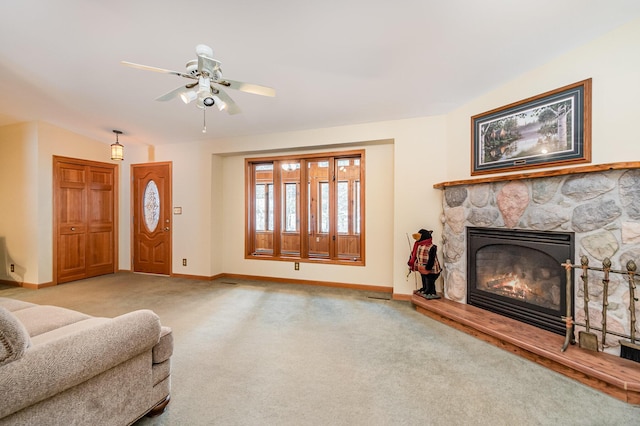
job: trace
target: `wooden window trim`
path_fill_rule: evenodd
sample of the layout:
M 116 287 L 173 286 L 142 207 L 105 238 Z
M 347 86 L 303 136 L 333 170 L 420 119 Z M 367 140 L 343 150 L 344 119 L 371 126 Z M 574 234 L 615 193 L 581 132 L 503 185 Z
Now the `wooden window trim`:
M 336 264 L 354 266 L 364 266 L 366 241 L 365 234 L 365 150 L 341 151 L 267 157 L 252 157 L 245 160 L 245 259 L 271 260 L 280 261 L 326 264 Z M 360 211 L 359 256 L 352 259 L 338 258 L 337 205 L 337 172 L 336 165 L 339 158 L 356 157 L 360 159 L 358 180 L 360 185 Z M 329 258 L 309 257 L 308 218 L 307 202 L 309 189 L 307 184 L 308 162 L 326 157 L 329 161 L 329 183 L 333 201 L 329 205 L 329 214 L 332 219 L 329 223 L 329 236 L 332 240 L 329 244 Z M 274 199 L 274 223 L 272 249 L 272 253 L 260 253 L 255 250 L 256 233 L 255 224 L 255 177 L 254 166 L 261 163 L 273 163 L 274 167 L 273 181 Z M 281 179 L 281 173 L 276 172 L 282 162 L 295 161 L 300 163 L 300 172 L 298 209 L 299 221 L 300 246 L 299 255 L 293 255 L 281 252 L 282 216 L 282 182 L 292 182 L 288 179 Z M 351 218 L 354 214 L 350 205 L 348 212 L 349 218 L 349 234 L 355 234 L 356 225 Z M 352 197 L 351 190 L 355 184 L 347 179 L 350 202 Z

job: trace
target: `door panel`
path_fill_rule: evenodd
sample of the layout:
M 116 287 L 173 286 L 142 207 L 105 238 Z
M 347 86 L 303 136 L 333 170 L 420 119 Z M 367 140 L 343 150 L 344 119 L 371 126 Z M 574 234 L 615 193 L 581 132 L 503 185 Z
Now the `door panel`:
M 61 283 L 115 272 L 116 266 L 116 222 L 115 218 L 116 202 L 116 170 L 114 165 L 60 157 L 54 157 L 54 245 L 55 271 L 54 276 L 57 283 Z
M 150 164 L 132 165 L 133 187 L 133 264 L 134 272 L 140 272 L 170 275 L 171 271 L 171 163 L 152 163 Z
M 112 196 L 114 189 L 114 177 L 110 170 L 92 167 L 89 174 L 90 178 L 88 197 L 89 210 L 88 215 L 88 247 L 87 268 L 88 276 L 94 276 L 113 272 L 113 260 L 115 256 L 114 243 L 114 201 Z

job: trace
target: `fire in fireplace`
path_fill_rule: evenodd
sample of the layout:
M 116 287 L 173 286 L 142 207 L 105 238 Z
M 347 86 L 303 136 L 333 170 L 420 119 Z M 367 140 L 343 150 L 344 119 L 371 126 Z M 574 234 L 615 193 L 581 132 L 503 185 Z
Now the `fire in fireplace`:
M 503 315 L 507 316 L 561 335 L 565 334 L 565 324 L 561 317 L 566 315 L 566 273 L 561 264 L 574 257 L 574 234 L 567 232 L 558 232 L 468 227 L 467 232 L 467 254 L 468 280 L 467 303 Z

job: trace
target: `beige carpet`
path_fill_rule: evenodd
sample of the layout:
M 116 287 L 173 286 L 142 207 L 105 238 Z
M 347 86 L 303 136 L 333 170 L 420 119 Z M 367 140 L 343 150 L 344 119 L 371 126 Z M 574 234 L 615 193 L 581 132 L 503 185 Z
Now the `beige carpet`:
M 640 408 L 619 401 L 565 377 L 416 313 L 410 303 L 376 299 L 380 294 L 319 287 L 223 279 L 211 282 L 121 273 L 38 290 L 12 289 L 0 291 L 0 296 L 62 306 L 101 316 L 113 316 L 139 308 L 152 308 L 174 330 L 175 348 L 172 360 L 172 400 L 163 416 L 140 420 L 136 425 L 625 425 L 640 424 Z

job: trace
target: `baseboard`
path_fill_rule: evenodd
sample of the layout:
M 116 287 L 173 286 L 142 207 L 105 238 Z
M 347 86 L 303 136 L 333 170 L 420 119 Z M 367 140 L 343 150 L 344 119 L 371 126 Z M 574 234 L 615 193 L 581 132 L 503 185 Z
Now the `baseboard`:
M 410 294 L 401 294 L 393 293 L 392 298 L 393 300 L 406 301 L 411 301 L 412 297 L 412 295 Z
M 393 287 L 357 284 L 334 282 L 311 280 L 293 279 L 274 277 L 224 273 L 208 276 L 184 274 L 176 274 L 172 273 L 169 277 L 205 281 L 211 281 L 222 278 L 254 280 L 292 284 L 309 285 L 357 290 L 391 294 L 393 300 L 411 300 L 411 295 L 393 294 Z M 6 284 L 14 285 L 32 289 L 37 289 L 54 286 L 53 282 L 39 284 L 23 283 L 18 283 L 11 281 L 7 281 Z M 118 273 L 133 273 L 128 270 L 119 270 Z M 4 283 L 1 279 L 0 283 Z
M 3 284 L 17 287 L 21 287 L 31 289 L 37 289 L 49 287 L 56 285 L 53 282 L 41 283 L 40 284 L 24 282 L 19 282 L 8 280 L 0 280 L 0 284 Z
M 276 277 L 258 276 L 238 274 L 233 274 L 223 273 L 211 279 L 224 278 L 243 279 L 263 281 L 284 283 L 289 284 L 313 285 L 317 286 L 341 288 L 377 292 L 393 294 L 393 287 L 356 284 L 333 282 L 310 280 L 293 279 Z
M 190 279 L 194 280 L 209 281 L 216 279 L 215 277 L 197 275 L 183 274 L 178 274 L 172 273 L 169 277 L 178 278 Z
M 21 285 L 22 283 L 16 281 L 8 280 L 4 280 L 0 279 L 0 285 L 7 285 L 15 287 L 21 287 Z

